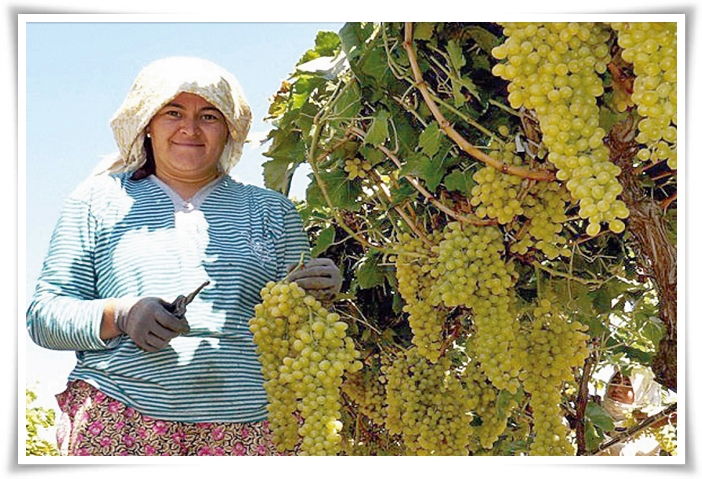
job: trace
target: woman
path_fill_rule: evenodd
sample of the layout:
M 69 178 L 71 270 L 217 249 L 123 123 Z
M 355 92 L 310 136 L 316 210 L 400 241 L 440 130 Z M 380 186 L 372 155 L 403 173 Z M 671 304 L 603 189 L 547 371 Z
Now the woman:
M 623 432 L 626 428 L 627 420 L 630 416 L 634 419 L 641 419 L 647 417 L 646 409 L 650 413 L 656 413 L 661 404 L 660 387 L 655 381 L 651 369 L 635 365 L 627 376 L 618 371 L 613 374 L 608 382 L 603 402 L 603 408 L 613 417 L 616 433 Z M 659 455 L 661 447 L 654 437 L 645 434 L 641 434 L 629 440 L 614 444 L 604 451 L 601 455 L 626 456 L 652 456 Z M 652 425 L 652 428 L 663 426 L 667 420 L 667 418 Z
M 68 198 L 57 223 L 27 316 L 28 334 L 43 348 L 76 350 L 77 364 L 68 379 L 67 389 L 57 397 L 63 414 L 58 429 L 60 451 L 69 455 L 187 455 L 276 454 L 266 422 L 266 394 L 248 323 L 265 282 L 283 279 L 309 252 L 309 243 L 294 205 L 281 194 L 236 182 L 227 174 L 239 159 L 251 122 L 251 112 L 235 78 L 216 64 L 201 59 L 177 57 L 156 61 L 142 70 L 110 123 L 120 152 L 109 169 L 86 180 Z M 314 259 L 288 276 L 319 299 L 332 300 L 340 288 L 340 272 L 330 260 Z M 183 318 L 172 306 L 176 297 L 197 291 Z

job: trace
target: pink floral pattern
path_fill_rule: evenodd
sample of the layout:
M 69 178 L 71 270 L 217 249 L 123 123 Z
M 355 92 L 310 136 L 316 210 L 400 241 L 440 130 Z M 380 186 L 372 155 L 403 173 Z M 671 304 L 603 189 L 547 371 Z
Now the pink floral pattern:
M 281 455 L 272 443 L 272 436 L 267 421 L 255 423 L 187 423 L 160 420 L 149 417 L 111 398 L 83 381 L 76 381 L 69 384 L 68 389 L 56 397 L 63 414 L 57 426 L 57 442 L 62 455 L 107 456 L 130 455 L 137 456 L 152 455 L 171 456 L 197 455 L 201 456 L 246 455 Z

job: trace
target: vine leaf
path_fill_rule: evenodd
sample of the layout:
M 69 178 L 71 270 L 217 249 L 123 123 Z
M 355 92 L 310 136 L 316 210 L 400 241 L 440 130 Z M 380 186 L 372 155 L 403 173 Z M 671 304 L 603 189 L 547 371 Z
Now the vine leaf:
M 334 203 L 329 206 L 324 195 L 314 175 L 309 175 L 312 179 L 308 187 L 306 195 L 308 203 L 317 206 L 327 206 L 343 210 L 356 211 L 360 210 L 360 202 L 357 200 L 361 189 L 349 180 L 345 171 L 339 169 L 334 171 L 326 171 L 319 172 L 319 176 L 328 194 L 329 199 Z
M 315 246 L 312 249 L 310 253 L 312 257 L 317 257 L 329 248 L 333 244 L 336 235 L 336 231 L 334 226 L 329 226 L 321 231 L 317 237 Z
M 365 137 L 365 142 L 374 146 L 381 145 L 386 140 L 389 135 L 388 124 L 388 120 L 391 114 L 386 110 L 379 110 L 373 118 L 372 124 L 371 124 Z
M 456 191 L 468 196 L 469 196 L 475 184 L 471 172 L 455 170 L 444 178 L 444 186 L 450 191 Z
M 614 423 L 610 414 L 603 408 L 599 405 L 593 402 L 588 402 L 585 413 L 586 418 L 592 422 L 594 426 L 606 432 L 610 431 L 614 429 Z
M 367 289 L 384 284 L 385 274 L 379 265 L 377 255 L 370 255 L 363 258 L 359 263 L 356 274 L 360 288 Z
M 430 158 L 435 156 L 439 150 L 441 145 L 441 141 L 443 137 L 443 133 L 439 127 L 437 122 L 432 122 L 427 128 L 422 131 L 419 137 L 419 144 L 424 154 Z

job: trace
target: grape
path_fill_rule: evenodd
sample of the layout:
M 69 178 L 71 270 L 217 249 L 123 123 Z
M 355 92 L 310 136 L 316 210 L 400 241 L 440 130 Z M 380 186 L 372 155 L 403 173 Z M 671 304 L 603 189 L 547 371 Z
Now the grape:
M 563 225 L 567 220 L 565 211 L 570 200 L 570 196 L 565 188 L 558 182 L 537 182 L 529 190 L 523 201 L 524 216 L 528 219 L 525 224 L 515 224 L 512 228 L 516 240 L 510 245 L 510 250 L 519 254 L 525 254 L 533 247 L 543 252 L 548 259 L 554 259 L 560 256 L 569 257 L 571 253 L 567 246 L 565 237 L 561 234 L 563 230 Z
M 351 338 L 346 336 L 347 323 L 341 321 L 339 315 L 325 309 L 320 302 L 295 283 L 283 282 L 269 282 L 261 291 L 262 302 L 255 307 L 255 316 L 248 322 L 261 363 L 265 389 L 267 393 L 269 418 L 275 443 L 281 450 L 293 450 L 299 443 L 300 455 L 333 455 L 340 451 L 341 384 L 344 373 L 358 371 L 363 366 L 358 360 L 359 355 Z
M 360 158 L 353 158 L 355 159 L 346 160 L 345 163 L 344 169 L 348 174 L 349 180 L 353 180 L 357 178 L 365 178 L 367 174 L 371 169 L 371 164 L 367 160 L 363 160 Z
M 477 207 L 475 211 L 477 216 L 483 218 L 496 218 L 500 224 L 505 224 L 510 222 L 517 216 L 523 213 L 522 205 L 519 197 L 520 187 L 522 183 L 522 178 L 500 172 L 492 167 L 488 166 L 480 169 L 473 175 L 476 185 L 471 192 L 472 197 L 470 201 L 473 206 Z M 494 149 L 490 152 L 492 157 L 503 162 L 504 164 L 517 166 L 521 165 L 521 158 L 514 153 L 516 147 L 514 142 L 509 142 L 504 148 Z
M 568 319 L 557 310 L 555 302 L 542 297 L 533 311 L 534 321 L 524 325 L 525 332 L 520 336 L 523 351 L 524 365 L 522 379 L 524 388 L 531 396 L 530 402 L 533 414 L 534 441 L 530 449 L 531 455 L 573 455 L 575 451 L 569 430 L 560 407 L 563 386 L 566 381 L 574 382 L 573 368 L 582 366 L 589 353 L 587 343 L 589 337 L 585 332 L 587 328 L 577 321 Z
M 432 278 L 428 275 L 428 271 L 432 269 L 433 261 L 427 248 L 419 238 L 413 238 L 408 232 L 400 235 L 398 247 L 400 250 L 396 262 L 398 290 L 405 302 L 403 309 L 408 315 L 408 320 L 413 333 L 412 341 L 424 357 L 432 361 L 436 361 L 441 353 L 443 342 L 444 315 L 435 309 L 436 302 L 433 298 Z
M 466 455 L 470 427 L 471 415 L 466 411 L 467 394 L 460 381 L 452 373 L 452 365 L 448 356 L 443 356 L 435 363 L 426 360 L 418 351 L 415 346 L 398 354 L 383 366 L 383 371 L 387 381 L 387 403 L 386 426 L 391 433 L 401 435 L 408 451 L 415 455 Z
M 506 41 L 492 50 L 493 57 L 506 62 L 495 65 L 492 73 L 509 81 L 508 100 L 515 110 L 523 107 L 535 111 L 543 135 L 542 140 L 549 152 L 547 158 L 557 169 L 557 179 L 564 182 L 572 197 L 580 205 L 579 216 L 588 223 L 587 234 L 592 235 L 599 233 L 601 223 L 607 224 L 628 215 L 628 210 L 613 205 L 622 188 L 617 178 L 621 170 L 609 160 L 609 151 L 604 143 L 605 131 L 599 124 L 599 110 L 597 99 L 605 92 L 600 75 L 606 70 L 610 55 L 605 45 L 612 32 L 603 25 L 596 23 L 503 23 Z
M 636 106 L 641 119 L 638 123 L 637 141 L 645 146 L 637 153 L 640 160 L 653 162 L 666 161 L 672 169 L 677 169 L 677 32 L 675 23 L 657 22 L 618 22 L 610 24 L 618 34 L 618 45 L 623 48 L 622 58 L 633 65 L 635 77 L 631 99 Z

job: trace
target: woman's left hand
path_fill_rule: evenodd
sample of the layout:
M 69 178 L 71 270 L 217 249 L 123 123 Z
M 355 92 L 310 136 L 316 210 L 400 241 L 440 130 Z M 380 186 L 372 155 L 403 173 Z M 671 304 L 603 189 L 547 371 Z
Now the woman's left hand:
M 320 301 L 327 302 L 333 301 L 339 292 L 341 287 L 341 274 L 339 269 L 331 259 L 325 258 L 313 258 L 297 269 L 294 269 L 299 265 L 288 265 L 288 272 L 293 271 L 288 275 L 288 280 L 296 283 L 306 291 Z

